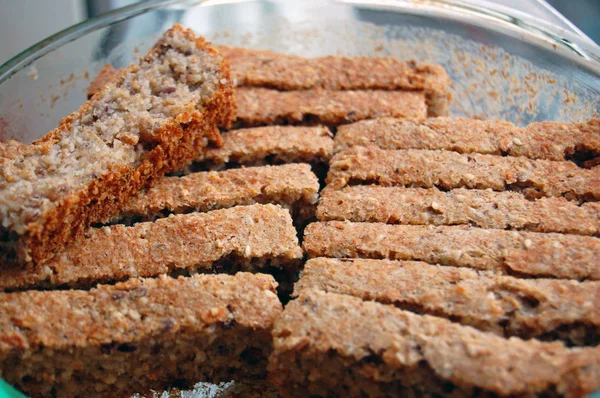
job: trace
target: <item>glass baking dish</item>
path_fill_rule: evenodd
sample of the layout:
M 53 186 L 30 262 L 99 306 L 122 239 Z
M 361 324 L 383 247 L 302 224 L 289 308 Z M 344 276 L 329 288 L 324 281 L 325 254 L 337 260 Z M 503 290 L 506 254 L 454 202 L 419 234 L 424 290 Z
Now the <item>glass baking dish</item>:
M 165 29 L 178 22 L 217 43 L 267 49 L 304 56 L 337 55 L 393 56 L 398 58 L 437 62 L 445 67 L 453 82 L 451 116 L 504 119 L 522 125 L 541 120 L 578 121 L 597 116 L 600 106 L 600 49 L 587 39 L 572 32 L 508 9 L 478 5 L 457 0 L 397 1 L 341 0 L 336 1 L 232 0 L 154 0 L 122 9 L 72 27 L 37 44 L 0 67 L 0 138 L 11 138 L 28 142 L 40 137 L 57 125 L 60 119 L 78 108 L 86 98 L 86 89 L 90 81 L 107 62 L 118 68 L 129 64 L 136 55 L 142 55 Z M 219 387 L 200 383 L 192 395 L 202 397 L 238 394 L 245 396 L 266 396 L 261 386 L 229 383 Z

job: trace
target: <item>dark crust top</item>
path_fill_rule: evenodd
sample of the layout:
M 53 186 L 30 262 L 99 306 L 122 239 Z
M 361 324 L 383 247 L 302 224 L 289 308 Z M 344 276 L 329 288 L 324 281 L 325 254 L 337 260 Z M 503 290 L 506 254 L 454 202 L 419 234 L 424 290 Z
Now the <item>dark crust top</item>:
M 127 202 L 121 213 L 120 217 L 151 215 L 165 210 L 175 213 L 185 212 L 191 210 L 203 212 L 240 205 L 248 205 L 256 203 L 273 203 L 290 206 L 298 202 L 305 204 L 315 204 L 318 197 L 319 183 L 317 178 L 312 172 L 309 164 L 288 164 L 278 166 L 269 166 L 231 169 L 218 172 L 203 172 L 190 174 L 182 177 L 165 177 L 161 179 L 152 187 L 140 193 Z
M 0 293 L 0 358 L 5 357 L 13 350 L 37 350 L 43 347 L 58 350 L 66 350 L 113 343 L 132 343 L 163 332 L 167 323 L 171 332 L 189 329 L 203 329 L 210 325 L 234 321 L 251 329 L 270 329 L 282 308 L 275 292 L 277 284 L 270 275 L 239 273 L 234 276 L 222 275 L 196 275 L 192 277 L 175 279 L 163 276 L 155 279 L 134 279 L 114 285 L 105 285 L 89 291 L 68 290 L 64 291 L 31 291 L 15 293 Z
M 576 329 L 578 324 L 589 328 L 589 333 L 597 336 L 600 331 L 600 281 L 579 282 L 568 280 L 546 279 L 521 279 L 509 276 L 500 276 L 489 272 L 460 268 L 432 265 L 421 262 L 356 259 L 348 260 L 317 258 L 307 261 L 300 280 L 294 287 L 294 295 L 297 296 L 307 289 L 316 289 L 334 293 L 347 294 L 367 300 L 373 300 L 386 304 L 393 304 L 403 309 L 440 316 L 506 337 L 515 335 L 523 338 L 558 337 L 554 334 L 562 327 Z M 590 336 L 583 336 L 580 342 L 576 336 L 568 336 L 570 343 L 583 345 Z
M 360 120 L 386 116 L 412 118 L 425 118 L 427 113 L 424 94 L 419 91 L 394 91 L 378 90 L 356 91 L 331 91 L 319 89 L 300 91 L 279 91 L 265 88 L 245 87 L 238 87 L 235 91 L 237 110 L 235 125 L 241 127 L 247 127 L 274 124 L 319 124 L 334 126 Z
M 317 209 L 317 216 L 320 221 L 345 220 L 357 222 L 379 222 L 391 224 L 432 225 L 453 225 L 468 224 L 487 229 L 504 229 L 600 236 L 600 202 L 592 202 L 580 204 L 561 198 L 541 198 L 534 201 L 526 199 L 520 192 L 497 192 L 488 190 L 454 189 L 446 192 L 434 189 L 370 186 L 351 186 L 338 190 L 326 189 L 322 192 Z
M 289 212 L 281 207 L 270 205 L 241 206 L 204 213 L 193 213 L 168 217 L 152 222 L 137 223 L 130 227 L 120 225 L 88 230 L 86 235 L 43 264 L 32 267 L 5 267 L 0 275 L 0 290 L 11 290 L 35 287 L 87 286 L 102 282 L 123 280 L 133 277 L 149 277 L 176 271 L 191 273 L 197 270 L 212 271 L 219 260 L 234 256 L 228 260 L 229 266 L 235 259 L 244 270 L 257 271 L 268 259 L 272 266 L 294 269 L 302 258 L 302 254 Z
M 581 279 L 600 280 L 600 239 L 594 237 L 548 233 L 524 232 L 480 229 L 467 226 L 415 226 L 331 221 L 311 223 L 306 227 L 304 235 L 303 248 L 310 258 L 317 257 L 353 258 L 360 257 L 382 259 L 423 261 L 427 263 L 488 270 L 503 274 L 534 277 L 550 277 L 564 279 Z
M 567 349 L 560 343 L 544 343 L 533 340 L 526 341 L 516 338 L 507 339 L 432 316 L 415 314 L 377 303 L 363 301 L 357 297 L 312 291 L 304 291 L 299 298 L 288 304 L 276 322 L 274 330 L 274 353 L 270 360 L 271 380 L 288 392 L 295 388 L 288 379 L 289 369 L 302 365 L 302 359 L 337 359 L 343 363 L 343 372 L 351 371 L 367 384 L 390 383 L 402 378 L 403 371 L 417 367 L 434 379 L 445 381 L 464 389 L 474 388 L 500 395 L 535 394 L 558 391 L 568 397 L 581 397 L 600 388 L 600 348 Z M 296 380 L 301 379 L 302 388 L 320 382 L 338 393 L 340 375 L 303 369 L 307 376 L 295 374 L 289 376 Z M 330 376 L 328 380 L 321 379 Z
M 405 150 L 384 150 L 374 146 L 365 147 L 357 146 L 335 154 L 330 163 L 330 169 L 326 180 L 329 188 L 338 189 L 347 185 L 368 184 L 378 184 L 384 186 L 402 186 L 428 188 L 437 187 L 445 190 L 457 188 L 484 189 L 491 189 L 495 191 L 519 191 L 528 199 L 535 199 L 543 197 L 562 197 L 579 202 L 592 201 L 600 201 L 600 168 L 582 169 L 572 162 L 562 161 L 533 160 L 522 157 L 505 157 L 493 155 L 471 154 L 460 154 L 455 152 L 411 149 Z
M 19 262 L 28 261 L 38 263 L 46 259 L 66 244 L 81 236 L 84 230 L 92 223 L 116 214 L 123 203 L 141 188 L 169 171 L 182 167 L 201 152 L 207 141 L 219 142 L 220 138 L 216 125 L 229 125 L 234 110 L 233 87 L 229 74 L 228 64 L 219 55 L 215 48 L 202 38 L 197 38 L 191 30 L 184 30 L 180 25 L 176 25 L 164 35 L 174 35 L 176 31 L 195 44 L 196 48 L 217 60 L 220 75 L 218 89 L 209 97 L 203 98 L 202 111 L 191 107 L 174 120 L 170 120 L 151 133 L 152 149 L 148 150 L 140 161 L 135 164 L 114 165 L 106 174 L 96 177 L 87 185 L 61 196 L 49 210 L 27 223 L 25 234 L 20 236 L 9 235 L 9 239 L 16 239 L 14 248 L 8 248 Z M 45 153 L 51 149 L 79 118 L 88 112 L 92 103 L 88 101 L 76 112 L 62 120 L 59 127 L 31 145 L 23 146 L 19 156 L 36 156 L 36 153 Z M 150 63 L 160 50 L 162 39 L 155 46 L 144 59 Z M 109 92 L 122 81 L 120 77 L 114 83 L 104 87 L 98 95 Z M 7 159 L 0 157 L 0 164 Z M 138 68 L 135 64 L 131 68 Z
M 331 132 L 327 128 L 320 126 L 311 127 L 299 126 L 267 126 L 253 128 L 232 130 L 223 134 L 223 146 L 219 148 L 210 148 L 203 152 L 202 156 L 195 161 L 200 162 L 208 162 L 211 167 L 219 168 L 230 162 L 243 165 L 259 163 L 267 160 L 278 163 L 288 163 L 305 162 L 314 164 L 327 161 L 331 158 L 333 151 L 333 140 Z
M 111 64 L 105 64 L 99 73 L 94 78 L 88 87 L 87 92 L 89 98 L 90 98 L 101 90 L 105 85 L 111 81 L 116 78 L 118 71 L 113 68 Z
M 415 149 L 448 150 L 463 153 L 477 153 L 498 155 L 521 156 L 533 159 L 545 159 L 558 161 L 576 159 L 578 153 L 590 157 L 600 157 L 600 132 L 592 128 L 599 124 L 600 120 L 593 120 L 586 123 L 575 124 L 552 122 L 537 122 L 523 128 L 519 128 L 508 122 L 494 120 L 488 121 L 460 118 L 445 118 L 430 118 L 418 121 L 387 118 L 362 121 L 340 127 L 335 138 L 335 148 L 336 152 L 358 145 L 364 146 L 375 145 L 383 149 Z
M 429 116 L 441 116 L 447 113 L 450 79 L 442 66 L 435 64 L 410 60 L 400 60 L 390 57 L 352 57 L 328 56 L 316 58 L 305 58 L 268 51 L 234 47 L 221 46 L 219 48 L 230 63 L 232 75 L 237 85 L 272 88 L 279 90 L 306 90 L 311 89 L 344 90 L 378 89 L 387 90 L 421 90 L 425 91 L 429 108 Z

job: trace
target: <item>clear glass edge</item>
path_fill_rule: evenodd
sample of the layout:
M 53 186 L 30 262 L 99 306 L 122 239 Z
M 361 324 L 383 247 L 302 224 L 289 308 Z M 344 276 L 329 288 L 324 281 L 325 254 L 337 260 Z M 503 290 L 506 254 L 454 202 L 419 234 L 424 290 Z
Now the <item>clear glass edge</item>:
M 404 0 L 387 1 L 383 0 L 334 0 L 333 3 L 344 3 L 349 5 L 383 7 L 397 10 L 408 7 L 412 9 L 426 11 L 451 11 L 455 16 L 473 17 L 472 23 L 476 23 L 476 17 L 482 17 L 488 20 L 493 20 L 497 25 L 521 34 L 523 40 L 529 39 L 554 50 L 559 50 L 600 74 L 600 47 L 588 41 L 583 37 L 575 33 L 566 31 L 544 21 L 536 20 L 527 14 L 516 11 L 514 15 L 490 8 L 478 6 L 461 0 L 428 0 L 424 1 Z M 96 18 L 90 19 L 63 30 L 41 41 L 18 54 L 7 62 L 0 66 L 0 84 L 44 55 L 77 38 L 107 26 L 153 10 L 175 5 L 214 5 L 226 3 L 242 3 L 250 0 L 150 0 L 144 2 L 117 9 Z M 561 34 L 551 32 L 552 27 L 562 30 Z

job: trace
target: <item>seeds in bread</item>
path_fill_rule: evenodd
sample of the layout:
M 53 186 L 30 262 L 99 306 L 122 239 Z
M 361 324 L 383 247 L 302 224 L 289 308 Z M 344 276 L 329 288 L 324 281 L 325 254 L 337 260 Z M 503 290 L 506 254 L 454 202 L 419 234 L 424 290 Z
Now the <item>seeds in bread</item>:
M 477 154 L 461 154 L 449 151 L 419 150 L 415 149 L 403 150 L 385 150 L 372 146 L 366 147 L 356 146 L 336 154 L 330 161 L 330 169 L 326 180 L 329 188 L 339 189 L 349 185 L 361 185 L 376 184 L 384 186 L 399 186 L 429 188 L 435 187 L 444 190 L 459 188 L 480 189 L 490 189 L 496 191 L 514 191 L 522 193 L 527 199 L 537 199 L 543 197 L 560 197 L 579 202 L 600 201 L 600 168 L 584 169 L 569 161 L 532 160 L 522 157 L 507 157 Z
M 303 248 L 309 257 L 362 258 L 423 261 L 428 263 L 493 271 L 502 274 L 533 277 L 547 277 L 563 279 L 590 280 L 600 280 L 600 239 L 595 237 L 547 233 L 525 232 L 480 229 L 467 226 L 415 226 L 331 221 L 311 223 L 306 227 L 304 235 Z
M 188 278 L 133 279 L 116 285 L 101 286 L 90 291 L 33 291 L 0 294 L 0 374 L 3 379 L 31 396 L 81 397 L 100 396 L 129 396 L 133 393 L 146 393 L 152 390 L 161 390 L 175 382 L 190 386 L 199 381 L 222 382 L 266 377 L 266 361 L 272 349 L 271 329 L 282 307 L 275 293 L 276 283 L 270 275 L 239 273 L 234 276 L 224 275 L 198 275 Z
M 561 198 L 541 198 L 534 201 L 526 199 L 520 192 L 497 192 L 489 190 L 454 189 L 446 192 L 434 189 L 371 186 L 350 186 L 339 190 L 327 189 L 323 190 L 317 209 L 317 216 L 320 221 L 345 220 L 357 222 L 378 222 L 392 224 L 433 225 L 451 225 L 468 224 L 487 229 L 521 230 L 540 232 L 552 232 L 585 235 L 600 236 L 600 202 L 590 202 L 581 204 Z
M 192 211 L 204 212 L 241 205 L 249 205 L 259 203 L 270 203 L 277 204 L 289 209 L 295 221 L 300 222 L 314 216 L 314 209 L 318 199 L 319 182 L 308 164 L 286 164 L 278 166 L 268 166 L 232 169 L 216 172 L 204 172 L 194 173 L 181 177 L 162 177 L 155 185 L 132 198 L 128 201 L 117 219 L 132 219 L 153 220 L 159 218 L 165 213 L 184 213 Z
M 428 116 L 441 116 L 447 114 L 448 110 L 450 79 L 441 65 L 411 60 L 402 61 L 391 57 L 350 57 L 329 56 L 314 58 L 305 58 L 268 51 L 234 47 L 222 46 L 218 48 L 230 62 L 232 75 L 237 85 L 272 88 L 279 90 L 306 90 L 315 89 L 338 90 L 361 90 L 370 89 L 393 90 L 421 90 L 425 92 L 428 109 Z
M 165 33 L 149 53 L 136 64 L 129 66 L 77 111 L 63 120 L 57 129 L 30 145 L 23 145 L 18 153 L 0 158 L 0 246 L 4 259 L 14 258 L 18 262 L 31 261 L 37 263 L 46 259 L 65 244 L 80 236 L 90 224 L 116 214 L 121 204 L 141 188 L 167 172 L 182 167 L 201 152 L 208 142 L 220 140 L 217 125 L 229 123 L 233 108 L 233 89 L 226 62 L 211 45 L 178 25 Z
M 312 290 L 303 292 L 300 297 L 288 304 L 273 328 L 274 350 L 269 360 L 269 377 L 285 397 L 332 396 L 354 397 L 443 396 L 461 397 L 484 396 L 551 396 L 582 397 L 600 388 L 600 347 L 569 349 L 559 342 L 550 343 L 514 338 L 507 339 L 429 315 L 418 315 L 386 305 L 349 296 Z
M 332 91 L 319 89 L 300 91 L 279 91 L 270 89 L 253 87 L 236 87 L 235 94 L 237 105 L 237 109 L 235 125 L 239 127 L 246 127 L 277 124 L 298 124 L 311 125 L 320 124 L 330 126 L 335 126 L 360 120 L 384 116 L 414 118 L 426 118 L 427 109 L 423 92 L 419 91 L 352 90 L 344 91 Z
M 297 270 L 302 254 L 289 212 L 277 205 L 241 206 L 204 213 L 194 213 L 172 216 L 152 222 L 139 223 L 129 227 L 118 225 L 88 230 L 86 236 L 70 245 L 46 263 L 32 267 L 6 267 L 0 275 L 0 290 L 17 290 L 15 289 L 70 287 L 86 288 L 98 283 L 120 281 L 135 277 L 152 277 L 161 274 L 188 274 L 198 272 L 234 272 L 238 270 L 258 272 L 268 267 L 292 271 Z
M 301 295 L 304 290 L 315 289 L 333 293 L 345 294 L 396 306 L 405 310 L 448 318 L 456 322 L 507 337 L 514 336 L 544 340 L 561 340 L 570 345 L 582 346 L 600 344 L 600 281 L 579 282 L 570 280 L 548 279 L 522 279 L 469 269 L 432 265 L 420 262 L 359 259 L 346 260 L 323 258 L 316 258 L 306 262 L 301 278 L 294 288 L 294 296 Z
M 416 121 L 403 119 L 384 118 L 362 121 L 340 127 L 335 138 L 335 152 L 354 146 L 362 146 L 375 145 L 382 149 L 414 149 L 447 150 L 463 153 L 476 153 L 498 155 L 521 156 L 533 159 L 542 159 L 559 161 L 572 160 L 579 162 L 600 156 L 600 131 L 592 128 L 600 124 L 600 119 L 578 124 L 551 122 L 535 122 L 523 128 L 519 128 L 508 122 L 494 120 L 488 121 L 459 118 L 448 118 L 440 117 Z

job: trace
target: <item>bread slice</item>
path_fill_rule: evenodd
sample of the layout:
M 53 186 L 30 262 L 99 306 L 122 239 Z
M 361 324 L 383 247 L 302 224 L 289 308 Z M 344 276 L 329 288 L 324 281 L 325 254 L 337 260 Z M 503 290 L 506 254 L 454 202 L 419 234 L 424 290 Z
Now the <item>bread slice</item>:
M 403 119 L 384 118 L 359 122 L 339 127 L 335 140 L 335 148 L 336 152 L 355 146 L 375 145 L 383 149 L 414 149 L 447 150 L 463 153 L 474 153 L 515 156 L 522 156 L 532 159 L 542 159 L 559 161 L 572 160 L 579 163 L 600 157 L 600 119 L 578 124 L 551 122 L 535 122 L 523 128 L 519 128 L 508 122 L 493 120 L 489 121 L 459 118 L 448 118 L 440 117 L 416 121 Z
M 320 221 L 345 220 L 357 222 L 376 222 L 392 224 L 431 225 L 452 225 L 469 224 L 480 228 L 565 233 L 583 235 L 600 236 L 600 202 L 590 202 L 581 204 L 561 198 L 552 197 L 529 200 L 521 193 L 508 191 L 502 192 L 459 188 L 444 192 L 436 188 L 418 188 L 367 186 L 358 185 L 346 187 L 340 190 L 324 189 L 317 210 L 317 216 Z
M 309 224 L 305 230 L 303 248 L 310 258 L 319 257 L 391 259 L 396 260 L 416 260 L 428 263 L 493 271 L 502 274 L 531 277 L 548 277 L 564 279 L 581 279 L 600 280 L 600 265 L 597 260 L 600 256 L 600 239 L 595 237 L 547 233 L 525 232 L 480 229 L 466 226 L 416 226 L 330 221 Z
M 0 374 L 3 379 L 31 396 L 82 397 L 99 396 L 129 396 L 133 393 L 149 393 L 151 389 L 161 390 L 176 382 L 180 386 L 190 386 L 199 381 L 222 382 L 266 377 L 267 359 L 272 349 L 271 330 L 282 307 L 275 293 L 276 283 L 270 275 L 239 273 L 234 276 L 222 275 L 198 275 L 188 278 L 133 279 L 116 285 L 99 287 L 90 291 L 32 291 L 0 294 Z
M 223 145 L 218 148 L 209 148 L 189 167 L 193 169 L 199 169 L 220 170 L 226 167 L 245 166 L 253 166 L 269 164 L 296 163 L 309 163 L 313 165 L 318 165 L 329 161 L 333 152 L 333 141 L 332 134 L 327 128 L 320 126 L 311 127 L 299 126 L 267 126 L 253 128 L 232 130 L 223 134 Z
M 357 146 L 336 154 L 331 160 L 327 181 L 329 188 L 338 189 L 348 185 L 359 185 L 378 184 L 384 186 L 400 186 L 430 188 L 436 187 L 445 190 L 458 188 L 481 189 L 490 189 L 496 191 L 513 191 L 522 193 L 527 199 L 537 199 L 543 197 L 561 197 L 578 202 L 600 201 L 600 168 L 584 169 L 569 161 L 532 160 L 522 157 L 505 157 L 493 155 L 471 154 L 461 154 L 449 151 L 425 150 L 384 150 L 374 146 L 365 147 Z
M 246 127 L 277 124 L 294 124 L 313 125 L 320 124 L 330 126 L 335 126 L 365 119 L 385 116 L 423 119 L 427 114 L 424 92 L 420 91 L 355 90 L 337 91 L 319 89 L 300 91 L 280 91 L 258 87 L 236 87 L 235 94 L 237 105 L 237 109 L 235 125 L 239 127 Z
M 346 294 L 395 306 L 410 311 L 442 317 L 505 337 L 514 336 L 544 340 L 563 340 L 566 344 L 579 346 L 600 344 L 600 281 L 588 281 L 582 282 L 554 279 L 521 279 L 509 276 L 500 276 L 490 272 L 434 265 L 421 262 L 357 259 L 346 260 L 322 258 L 308 260 L 305 266 L 300 281 L 294 286 L 294 296 L 301 295 L 304 290 L 314 289 L 341 294 Z
M 130 222 L 134 220 L 152 221 L 166 214 L 196 211 L 204 212 L 241 205 L 249 205 L 257 203 L 269 203 L 281 205 L 289 210 L 295 222 L 300 223 L 314 216 L 314 211 L 318 198 L 319 182 L 308 164 L 285 164 L 277 166 L 268 166 L 232 169 L 216 172 L 204 172 L 194 173 L 181 177 L 163 177 L 153 186 L 130 199 L 123 208 L 120 214 L 112 221 L 123 220 Z
M 90 224 L 116 214 L 121 204 L 142 187 L 167 172 L 181 167 L 200 154 L 209 141 L 219 141 L 218 125 L 227 125 L 233 112 L 233 90 L 227 64 L 211 45 L 177 24 L 165 33 L 149 53 L 136 64 L 129 66 L 77 111 L 63 120 L 57 129 L 30 145 L 23 145 L 18 152 L 0 158 L 0 248 L 4 258 L 39 263 L 67 243 L 80 236 Z
M 135 277 L 153 277 L 161 274 L 188 275 L 197 272 L 226 272 L 233 273 L 240 270 L 258 272 L 273 269 L 293 272 L 297 271 L 302 255 L 289 212 L 281 207 L 272 205 L 252 205 L 212 211 L 207 213 L 193 213 L 168 217 L 152 222 L 139 223 L 129 227 L 118 225 L 89 230 L 86 236 L 70 245 L 46 263 L 32 267 L 6 267 L 0 275 L 0 289 L 5 291 L 19 289 L 68 287 L 87 288 L 98 283 L 121 281 Z
M 415 314 L 375 302 L 363 301 L 359 298 L 313 290 L 303 292 L 299 298 L 290 302 L 276 322 L 273 330 L 274 350 L 269 360 L 270 380 L 276 384 L 284 397 L 362 397 L 435 396 L 468 397 L 479 396 L 551 396 L 582 397 L 600 388 L 600 347 L 570 349 L 559 343 L 545 343 L 534 340 L 508 339 L 432 316 Z
M 450 79 L 441 65 L 411 60 L 401 60 L 391 57 L 351 57 L 329 56 L 314 58 L 307 58 L 261 50 L 222 46 L 218 48 L 230 62 L 232 75 L 239 86 L 265 87 L 280 90 L 306 90 L 315 89 L 338 90 L 366 90 L 370 89 L 424 91 L 426 96 L 428 117 L 446 115 L 448 111 Z

